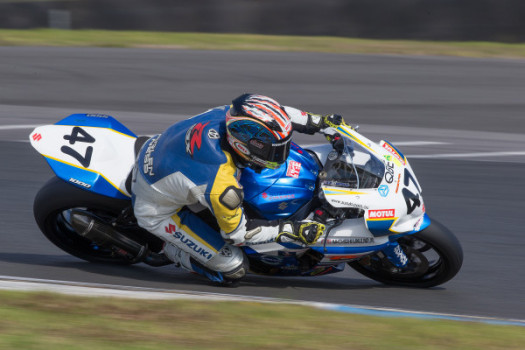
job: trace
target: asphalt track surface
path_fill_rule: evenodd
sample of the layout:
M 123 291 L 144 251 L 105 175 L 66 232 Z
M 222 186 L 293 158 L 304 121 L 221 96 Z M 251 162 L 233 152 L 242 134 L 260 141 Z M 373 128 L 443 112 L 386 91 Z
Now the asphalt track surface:
M 525 274 L 524 197 L 523 176 L 525 172 L 525 61 L 450 58 L 287 53 L 224 52 L 134 49 L 24 48 L 0 48 L 0 275 L 143 287 L 272 297 L 502 318 L 525 319 Z M 277 278 L 250 276 L 236 289 L 216 288 L 198 277 L 169 266 L 154 268 L 141 264 L 130 267 L 102 266 L 81 261 L 62 252 L 43 237 L 33 220 L 32 201 L 37 191 L 52 174 L 43 158 L 32 149 L 27 141 L 32 125 L 51 124 L 74 112 L 99 112 L 111 114 L 138 134 L 155 134 L 177 120 L 199 113 L 213 106 L 225 104 L 246 90 L 277 97 L 283 103 L 319 113 L 339 112 L 352 124 L 360 124 L 362 133 L 373 140 L 387 139 L 398 145 L 408 156 L 422 186 L 427 212 L 454 231 L 463 245 L 465 256 L 463 268 L 453 280 L 439 287 L 423 290 L 383 286 L 348 269 L 344 273 L 312 278 Z M 297 135 L 296 141 L 301 144 L 321 142 L 322 138 Z

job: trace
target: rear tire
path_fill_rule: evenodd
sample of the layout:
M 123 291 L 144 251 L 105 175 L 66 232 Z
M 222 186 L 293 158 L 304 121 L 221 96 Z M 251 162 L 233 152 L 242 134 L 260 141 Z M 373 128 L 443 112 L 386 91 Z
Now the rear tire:
M 98 246 L 91 241 L 79 235 L 69 223 L 68 216 L 71 209 L 80 209 L 89 211 L 101 217 L 110 218 L 117 217 L 122 210 L 131 205 L 130 201 L 103 196 L 81 189 L 58 178 L 54 177 L 47 182 L 36 195 L 33 208 L 35 219 L 42 233 L 59 248 L 71 255 L 90 262 L 129 265 L 135 263 L 121 255 L 115 254 L 114 250 Z
M 433 220 L 430 226 L 422 231 L 410 236 L 402 237 L 398 241 L 409 259 L 408 267 L 401 269 L 396 269 L 387 259 L 376 253 L 349 263 L 351 267 L 360 273 L 370 278 L 385 284 L 421 288 L 429 288 L 445 283 L 454 277 L 460 270 L 463 260 L 463 253 L 460 243 L 451 231 L 441 224 Z

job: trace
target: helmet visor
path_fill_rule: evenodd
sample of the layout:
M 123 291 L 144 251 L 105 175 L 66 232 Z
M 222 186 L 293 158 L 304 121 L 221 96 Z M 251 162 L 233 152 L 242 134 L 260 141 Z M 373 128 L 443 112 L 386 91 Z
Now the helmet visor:
M 285 162 L 289 154 L 290 150 L 291 138 L 291 134 L 288 137 L 276 143 L 266 142 L 258 138 L 253 138 L 249 140 L 248 144 L 248 148 L 251 154 L 266 161 L 281 164 Z

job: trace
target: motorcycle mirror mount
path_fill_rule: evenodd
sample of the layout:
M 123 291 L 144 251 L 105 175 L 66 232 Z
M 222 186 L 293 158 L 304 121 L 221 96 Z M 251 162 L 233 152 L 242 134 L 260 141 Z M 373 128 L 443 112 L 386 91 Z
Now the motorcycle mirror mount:
M 334 150 L 336 150 L 340 156 L 343 152 L 345 147 L 345 144 L 344 139 L 340 133 L 335 133 L 337 134 L 331 135 L 330 141 Z

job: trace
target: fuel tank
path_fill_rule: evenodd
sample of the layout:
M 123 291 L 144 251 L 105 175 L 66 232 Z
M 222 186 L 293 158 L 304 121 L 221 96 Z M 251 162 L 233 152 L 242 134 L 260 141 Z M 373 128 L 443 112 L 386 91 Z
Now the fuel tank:
M 245 205 L 248 204 L 259 216 L 268 220 L 283 219 L 289 217 L 305 204 L 311 200 L 315 193 L 317 176 L 320 170 L 316 160 L 306 151 L 292 141 L 290 150 L 290 154 L 286 162 L 276 169 L 265 169 L 258 173 L 248 168 L 243 170 L 240 182 L 244 190 L 244 197 Z

